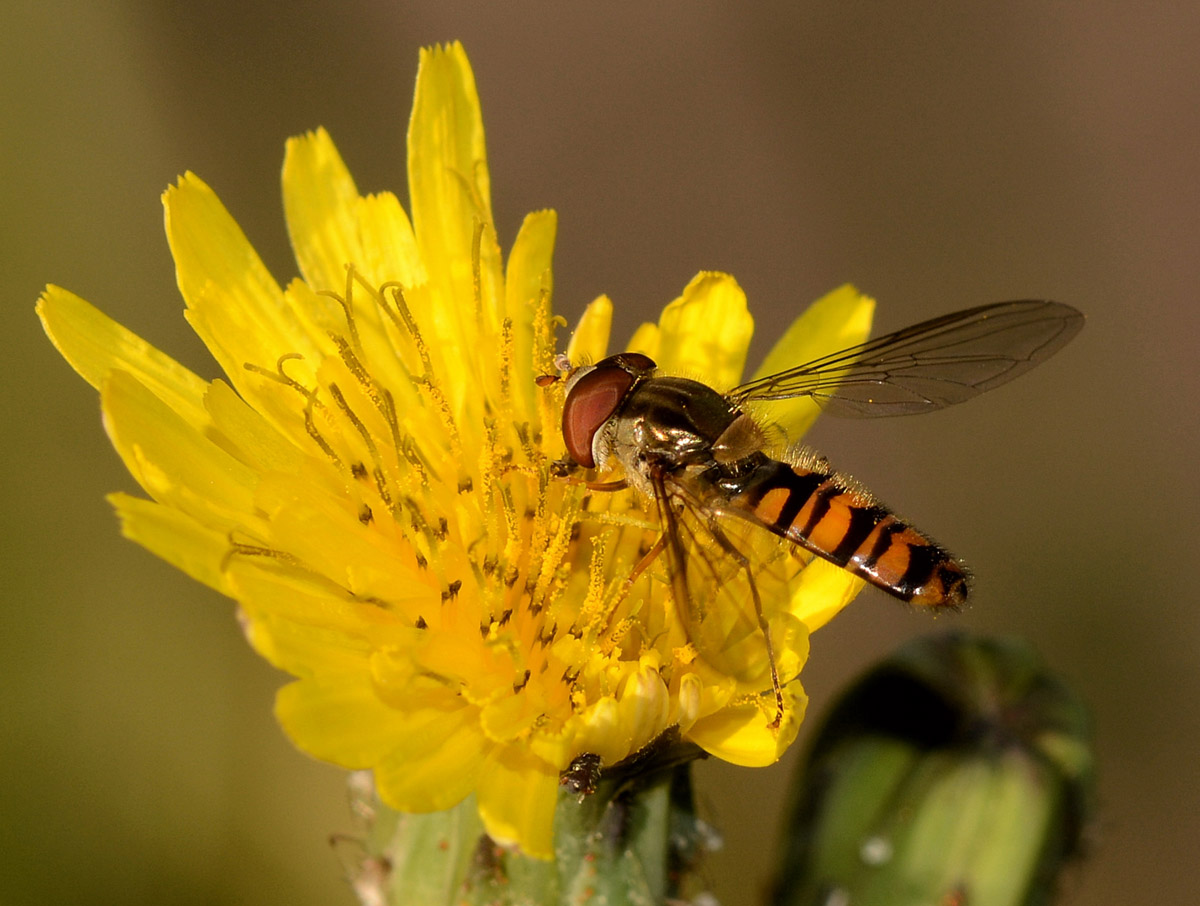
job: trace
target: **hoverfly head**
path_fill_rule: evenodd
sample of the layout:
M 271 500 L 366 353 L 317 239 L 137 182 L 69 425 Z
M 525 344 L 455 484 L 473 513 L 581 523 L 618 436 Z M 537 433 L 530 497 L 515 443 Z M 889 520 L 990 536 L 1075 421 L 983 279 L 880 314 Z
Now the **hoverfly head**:
M 593 446 L 596 434 L 617 413 L 628 394 L 639 380 L 649 376 L 656 367 L 654 361 L 644 354 L 629 352 L 608 357 L 593 365 L 582 365 L 568 373 L 562 425 L 564 440 L 569 455 L 577 463 L 586 468 L 595 468 L 596 462 Z

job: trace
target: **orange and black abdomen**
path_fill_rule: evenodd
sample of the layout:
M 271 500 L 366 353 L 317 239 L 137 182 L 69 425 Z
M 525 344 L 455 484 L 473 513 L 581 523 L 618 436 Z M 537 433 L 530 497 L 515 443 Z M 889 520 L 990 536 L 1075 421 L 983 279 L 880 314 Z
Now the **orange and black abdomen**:
M 963 605 L 969 589 L 965 569 L 946 551 L 836 474 L 767 459 L 744 481 L 730 501 L 736 510 L 743 507 L 763 526 L 899 598 L 921 606 L 939 607 Z

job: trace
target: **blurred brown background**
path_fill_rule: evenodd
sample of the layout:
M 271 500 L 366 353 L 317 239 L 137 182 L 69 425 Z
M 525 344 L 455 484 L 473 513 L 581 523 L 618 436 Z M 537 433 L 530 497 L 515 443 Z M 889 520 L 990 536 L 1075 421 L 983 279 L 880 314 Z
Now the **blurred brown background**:
M 749 293 L 760 330 L 752 361 L 807 302 L 847 279 L 879 298 L 879 331 L 985 301 L 1040 296 L 1075 303 L 1090 319 L 1078 341 L 1032 375 L 964 408 L 912 420 L 820 423 L 811 438 L 834 460 L 970 561 L 979 577 L 973 609 L 936 625 L 1023 634 L 1075 682 L 1095 708 L 1103 777 L 1091 856 L 1066 878 L 1067 903 L 1191 902 L 1200 825 L 1200 612 L 1196 600 L 1198 471 L 1200 144 L 1200 8 L 1194 4 L 645 3 L 162 3 L 10 2 L 0 31 L 0 238 L 4 321 L 3 606 L 0 610 L 0 901 L 5 903 L 350 904 L 325 835 L 349 828 L 340 773 L 292 752 L 269 716 L 279 677 L 242 642 L 230 605 L 120 538 L 103 493 L 134 487 L 101 433 L 96 396 L 54 353 L 35 322 L 32 304 L 45 281 L 63 283 L 209 377 L 214 367 L 183 321 L 157 195 L 184 168 L 213 184 L 280 279 L 293 275 L 277 186 L 285 137 L 321 124 L 329 128 L 364 190 L 404 187 L 404 137 L 419 46 L 456 37 L 466 42 L 482 92 L 500 236 L 508 244 L 525 211 L 551 205 L 561 214 L 555 304 L 571 319 L 600 291 L 620 305 L 619 338 L 675 295 L 700 268 L 731 270 Z M 729 905 L 755 903 L 772 855 L 764 828 L 774 822 L 788 765 L 751 772 L 708 763 L 701 769 L 706 808 L 729 842 L 708 867 L 716 894 Z M 806 680 L 816 715 L 852 674 L 930 622 L 871 593 L 816 638 Z

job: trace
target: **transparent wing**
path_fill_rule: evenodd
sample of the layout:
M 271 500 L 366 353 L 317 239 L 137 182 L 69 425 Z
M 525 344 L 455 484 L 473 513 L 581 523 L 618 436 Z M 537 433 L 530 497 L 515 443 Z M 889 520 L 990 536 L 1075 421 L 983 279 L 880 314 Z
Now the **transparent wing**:
M 1084 316 L 1072 307 L 1058 302 L 1025 300 L 990 304 L 939 317 L 863 343 L 788 370 L 745 383 L 726 395 L 735 405 L 808 396 L 830 414 L 852 417 L 875 417 L 922 413 L 957 404 L 1016 378 L 1057 352 L 1082 328 Z
M 807 555 L 755 525 L 736 519 L 719 519 L 670 474 L 652 475 L 662 528 L 667 579 L 681 624 L 701 659 L 757 692 L 771 689 L 771 672 L 763 633 L 754 604 L 758 587 L 766 585 L 768 608 L 779 603 L 769 594 L 789 567 L 795 572 L 796 558 L 807 559 Z M 786 650 L 775 651 L 789 665 L 796 660 Z

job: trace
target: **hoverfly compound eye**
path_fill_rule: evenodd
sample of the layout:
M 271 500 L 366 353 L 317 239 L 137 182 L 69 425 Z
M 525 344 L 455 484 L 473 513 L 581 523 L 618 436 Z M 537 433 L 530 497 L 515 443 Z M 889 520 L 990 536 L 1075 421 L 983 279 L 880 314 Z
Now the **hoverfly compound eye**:
M 598 431 L 617 411 L 626 396 L 638 379 L 654 369 L 655 363 L 648 357 L 638 353 L 623 353 L 603 360 L 593 367 L 579 370 L 569 384 L 563 410 L 562 430 L 567 452 L 575 462 L 586 468 L 594 468 L 596 464 L 593 451 L 593 441 Z
M 596 464 L 592 448 L 593 439 L 603 424 L 614 414 L 636 379 L 632 374 L 614 365 L 601 365 L 580 376 L 571 388 L 564 403 L 562 424 L 564 441 L 569 455 L 580 465 L 586 468 L 594 468 Z

